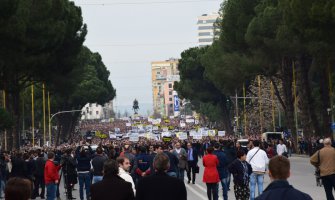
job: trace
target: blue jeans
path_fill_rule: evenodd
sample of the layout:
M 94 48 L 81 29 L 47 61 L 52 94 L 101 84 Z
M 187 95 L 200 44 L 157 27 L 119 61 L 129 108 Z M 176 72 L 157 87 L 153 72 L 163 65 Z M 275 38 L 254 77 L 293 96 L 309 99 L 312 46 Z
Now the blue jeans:
M 56 198 L 56 191 L 57 185 L 54 183 L 48 183 L 50 184 L 46 184 L 47 194 L 46 196 L 48 197 L 45 199 L 50 200 L 55 200 Z
M 223 192 L 223 200 L 228 200 L 228 177 L 226 178 L 221 179 L 221 183 Z M 219 187 L 219 184 L 216 186 Z
M 93 176 L 93 184 L 98 182 L 102 180 L 103 178 L 103 176 Z
M 88 172 L 86 173 L 78 173 L 79 185 L 80 199 L 83 200 L 84 198 L 84 183 L 85 185 L 86 195 L 86 199 L 89 199 L 90 194 L 90 190 L 91 180 L 90 173 Z
M 177 178 L 184 182 L 184 175 L 185 169 L 179 168 L 177 170 Z
M 175 172 L 167 172 L 167 175 L 173 177 L 177 177 L 177 173 Z
M 230 189 L 231 175 L 231 174 L 232 173 L 228 172 L 227 181 L 227 187 L 229 191 Z
M 262 194 L 263 190 L 264 174 L 260 174 L 252 173 L 250 176 L 250 200 L 254 200 L 255 198 L 255 192 L 256 184 L 257 182 L 258 190 L 258 195 Z
M 3 198 L 5 197 L 2 195 L 4 191 L 5 187 L 5 182 L 6 181 L 2 180 L 0 182 L 0 197 Z

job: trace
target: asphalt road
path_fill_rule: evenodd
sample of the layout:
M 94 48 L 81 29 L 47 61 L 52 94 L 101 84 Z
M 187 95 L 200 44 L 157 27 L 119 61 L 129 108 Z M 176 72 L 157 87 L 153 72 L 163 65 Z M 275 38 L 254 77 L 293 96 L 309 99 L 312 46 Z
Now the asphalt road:
M 314 174 L 314 168 L 309 163 L 309 158 L 305 157 L 294 156 L 290 158 L 291 164 L 291 176 L 289 179 L 290 184 L 292 184 L 295 188 L 308 194 L 315 200 L 325 200 L 326 198 L 325 193 L 323 187 L 317 187 Z M 207 200 L 206 189 L 206 185 L 202 181 L 203 171 L 204 169 L 202 165 L 202 160 L 199 160 L 200 171 L 196 179 L 196 184 L 187 184 L 186 172 L 185 175 L 185 183 L 187 190 L 188 200 Z M 233 188 L 233 183 L 231 183 L 230 190 L 228 194 L 229 199 L 235 199 Z M 65 195 L 64 188 L 62 183 L 60 187 L 61 199 L 66 200 Z M 73 196 L 80 200 L 79 196 L 78 183 L 75 188 L 77 189 L 73 191 Z M 268 175 L 265 175 L 264 188 L 268 185 L 270 181 Z M 222 189 L 220 184 L 219 194 L 220 200 L 222 200 Z

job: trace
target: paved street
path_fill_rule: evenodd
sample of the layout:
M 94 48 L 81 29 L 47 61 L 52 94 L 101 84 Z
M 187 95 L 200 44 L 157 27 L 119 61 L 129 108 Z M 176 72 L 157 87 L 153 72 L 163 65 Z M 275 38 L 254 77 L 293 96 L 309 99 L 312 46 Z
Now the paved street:
M 324 190 L 322 187 L 316 187 L 316 183 L 314 173 L 314 168 L 309 163 L 309 158 L 305 157 L 290 157 L 291 165 L 291 176 L 289 179 L 290 184 L 294 186 L 295 188 L 307 193 L 315 200 L 325 200 L 326 198 Z M 199 175 L 197 178 L 195 185 L 189 184 L 185 181 L 188 192 L 188 200 L 207 200 L 206 189 L 206 185 L 202 181 L 203 169 L 201 166 Z M 231 183 L 230 190 L 228 195 L 229 199 L 235 199 L 233 188 L 233 183 Z M 264 189 L 268 185 L 270 181 L 267 174 L 265 177 L 265 182 Z M 221 200 L 222 200 L 222 190 L 220 184 L 220 192 L 219 196 Z M 199 160 L 199 167 L 201 163 L 202 164 Z
M 315 200 L 326 200 L 324 189 L 321 187 L 316 187 L 316 184 L 314 175 L 314 171 L 313 167 L 309 163 L 309 158 L 305 157 L 290 157 L 291 165 L 291 176 L 289 180 L 290 184 L 291 184 L 296 188 L 304 192 L 309 194 Z M 188 196 L 188 200 L 207 200 L 206 191 L 206 185 L 202 181 L 203 169 L 201 160 L 199 160 L 200 172 L 197 177 L 196 184 L 187 184 L 186 173 L 185 174 L 185 180 L 187 191 Z M 78 185 L 77 183 L 76 190 L 72 192 L 75 198 L 79 199 L 79 194 Z M 63 185 L 61 185 L 61 198 L 65 200 L 64 190 Z M 229 193 L 229 199 L 235 199 L 234 193 L 232 189 Z M 269 178 L 267 174 L 265 177 L 265 188 L 269 183 Z M 222 190 L 220 185 L 220 199 L 222 200 Z M 233 189 L 233 184 L 231 184 L 230 188 Z

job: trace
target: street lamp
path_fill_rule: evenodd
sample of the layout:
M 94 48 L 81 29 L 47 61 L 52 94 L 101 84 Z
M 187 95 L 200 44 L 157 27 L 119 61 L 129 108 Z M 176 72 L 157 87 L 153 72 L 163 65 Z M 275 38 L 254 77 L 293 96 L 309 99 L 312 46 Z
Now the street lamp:
M 49 120 L 49 140 L 51 146 L 51 122 L 53 118 L 57 115 L 65 113 L 82 112 L 81 111 L 83 110 L 71 110 L 67 111 L 60 111 L 54 114 L 52 114 Z

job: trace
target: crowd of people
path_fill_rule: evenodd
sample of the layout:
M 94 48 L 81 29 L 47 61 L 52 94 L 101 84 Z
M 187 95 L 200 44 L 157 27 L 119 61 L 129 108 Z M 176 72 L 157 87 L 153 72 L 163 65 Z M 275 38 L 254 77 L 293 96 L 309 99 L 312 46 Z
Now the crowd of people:
M 115 199 L 137 199 L 141 200 L 158 199 L 187 199 L 185 184 L 195 184 L 199 170 L 199 166 L 203 165 L 205 169 L 202 179 L 207 188 L 207 195 L 209 200 L 218 200 L 218 188 L 219 182 L 222 186 L 223 200 L 228 200 L 228 191 L 232 188 L 237 200 L 256 199 L 302 199 L 312 199 L 308 195 L 296 190 L 285 180 L 289 177 L 290 163 L 288 159 L 296 148 L 290 139 L 271 139 L 263 142 L 260 135 L 250 135 L 248 146 L 242 146 L 238 141 L 237 137 L 229 135 L 222 137 L 205 137 L 200 140 L 194 140 L 189 136 L 185 141 L 173 136 L 169 142 L 142 137 L 136 142 L 132 142 L 128 139 L 112 140 L 108 138 L 88 137 L 75 135 L 69 141 L 56 147 L 42 147 L 38 148 L 26 146 L 17 151 L 9 152 L 3 151 L 0 158 L 0 179 L 1 183 L 0 196 L 9 199 L 18 199 L 14 195 L 23 195 L 25 199 L 46 198 L 52 200 L 60 197 L 60 182 L 63 181 L 67 199 L 75 199 L 73 194 L 74 186 L 78 183 L 80 200 L 94 200 L 107 199 L 111 196 Z M 312 164 L 321 169 L 321 175 L 328 199 L 333 199 L 331 189 L 334 185 L 335 164 L 331 166 L 323 160 L 329 159 L 333 161 L 335 157 L 328 158 L 323 146 L 324 142 L 316 138 L 311 138 L 312 146 L 310 151 L 319 152 L 319 156 L 312 155 Z M 80 128 L 96 130 L 104 130 L 106 125 L 95 122 L 85 123 Z M 268 172 L 272 183 L 264 190 L 263 186 L 264 176 Z M 12 192 L 16 185 L 23 185 L 19 193 Z M 114 128 L 124 127 L 119 124 L 113 124 Z M 325 148 L 329 142 L 329 139 L 325 139 Z M 201 158 L 203 163 L 198 163 Z M 299 153 L 306 153 L 304 150 Z

